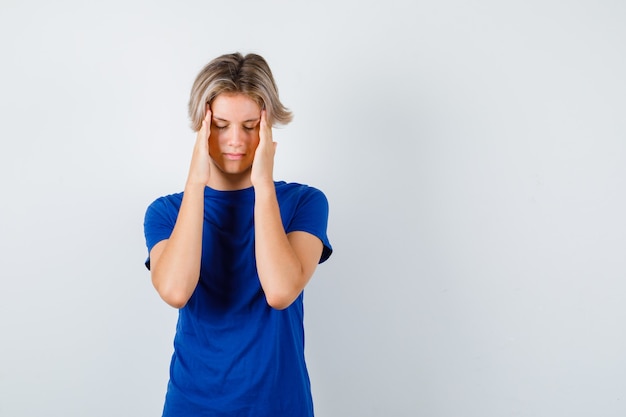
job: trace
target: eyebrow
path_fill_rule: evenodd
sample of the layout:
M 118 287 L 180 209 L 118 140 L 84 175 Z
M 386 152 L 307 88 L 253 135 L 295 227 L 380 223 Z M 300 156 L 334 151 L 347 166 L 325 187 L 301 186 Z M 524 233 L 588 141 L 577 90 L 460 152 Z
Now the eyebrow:
M 219 117 L 215 117 L 214 115 L 213 119 L 218 121 L 230 123 L 230 121 Z M 260 118 L 256 118 L 254 119 L 249 119 L 242 122 L 243 123 L 256 122 L 260 120 Z

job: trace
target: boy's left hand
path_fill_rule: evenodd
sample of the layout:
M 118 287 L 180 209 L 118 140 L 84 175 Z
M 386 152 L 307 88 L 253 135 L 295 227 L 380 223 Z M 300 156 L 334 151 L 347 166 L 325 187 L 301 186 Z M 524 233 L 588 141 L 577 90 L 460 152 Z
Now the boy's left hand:
M 259 131 L 260 140 L 257 148 L 255 152 L 255 156 L 253 161 L 251 173 L 251 181 L 253 186 L 266 185 L 273 185 L 273 166 L 277 143 L 273 141 L 272 134 L 272 127 L 267 123 L 266 110 L 262 110 Z

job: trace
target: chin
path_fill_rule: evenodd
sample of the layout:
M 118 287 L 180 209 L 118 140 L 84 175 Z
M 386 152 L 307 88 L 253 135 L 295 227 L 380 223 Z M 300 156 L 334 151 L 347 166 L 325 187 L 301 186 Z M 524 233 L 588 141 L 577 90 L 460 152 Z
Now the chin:
M 233 166 L 233 164 L 225 164 L 219 167 L 220 171 L 227 175 L 239 176 L 247 174 L 249 175 L 251 171 L 251 165 L 241 165 Z

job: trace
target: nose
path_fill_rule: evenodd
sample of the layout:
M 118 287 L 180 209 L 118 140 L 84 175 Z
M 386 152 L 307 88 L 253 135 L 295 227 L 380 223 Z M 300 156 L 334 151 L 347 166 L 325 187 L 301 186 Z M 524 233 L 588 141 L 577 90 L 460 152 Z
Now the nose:
M 238 147 L 242 145 L 243 141 L 244 133 L 241 128 L 237 127 L 236 127 L 231 130 L 228 140 L 228 144 L 233 147 Z

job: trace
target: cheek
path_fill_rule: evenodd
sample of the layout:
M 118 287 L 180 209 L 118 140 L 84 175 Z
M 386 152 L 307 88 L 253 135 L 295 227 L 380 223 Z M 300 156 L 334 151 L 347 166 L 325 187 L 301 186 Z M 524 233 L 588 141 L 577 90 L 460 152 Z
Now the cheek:
M 256 150 L 260 142 L 259 136 L 257 135 L 254 136 L 251 141 L 250 146 L 253 151 L 257 151 Z
M 215 141 L 219 138 L 220 134 L 220 131 L 213 126 L 211 126 L 210 131 L 209 141 Z
M 208 141 L 209 154 L 212 156 L 216 154 L 219 154 L 220 145 L 219 144 L 219 134 L 216 130 L 215 132 L 212 128 Z
M 251 142 L 252 146 L 256 148 L 260 142 L 260 133 L 258 129 L 251 133 Z
M 215 145 L 222 144 L 226 142 L 228 138 L 228 134 L 224 130 L 220 130 L 216 128 L 212 127 L 210 133 L 209 139 L 209 143 L 214 143 Z

